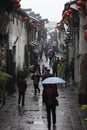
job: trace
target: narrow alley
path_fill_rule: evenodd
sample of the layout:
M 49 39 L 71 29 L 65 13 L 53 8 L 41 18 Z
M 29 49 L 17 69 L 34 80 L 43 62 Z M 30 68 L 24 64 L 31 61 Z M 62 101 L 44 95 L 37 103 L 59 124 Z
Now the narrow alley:
M 39 92 L 35 97 L 34 92 L 31 77 L 31 75 L 30 74 L 27 78 L 28 87 L 26 93 L 25 107 L 18 107 L 17 101 L 18 97 L 18 92 L 8 97 L 7 98 L 6 103 L 0 110 L 0 130 L 48 130 L 47 127 L 46 115 L 45 106 L 42 102 L 42 86 L 40 81 L 40 87 L 41 91 L 39 95 Z M 87 130 L 87 125 L 86 127 L 83 123 L 83 121 L 87 116 L 87 112 L 82 111 L 80 108 L 81 107 L 78 102 L 78 85 L 72 85 L 65 87 L 66 86 L 60 87 L 58 88 L 59 94 L 58 101 L 59 99 L 59 107 L 58 105 L 56 111 L 57 115 L 57 119 L 56 128 L 54 129 L 52 128 L 51 130 Z M 44 61 L 40 63 L 42 65 L 43 63 L 48 66 L 48 63 Z

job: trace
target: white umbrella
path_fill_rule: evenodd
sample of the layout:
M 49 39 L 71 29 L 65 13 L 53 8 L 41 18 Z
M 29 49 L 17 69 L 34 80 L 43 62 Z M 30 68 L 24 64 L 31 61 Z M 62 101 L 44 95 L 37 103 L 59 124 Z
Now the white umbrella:
M 60 83 L 66 83 L 66 81 L 61 78 L 57 77 L 48 77 L 50 78 L 46 78 L 46 79 L 42 81 L 42 84 L 60 84 L 58 83 L 62 84 Z

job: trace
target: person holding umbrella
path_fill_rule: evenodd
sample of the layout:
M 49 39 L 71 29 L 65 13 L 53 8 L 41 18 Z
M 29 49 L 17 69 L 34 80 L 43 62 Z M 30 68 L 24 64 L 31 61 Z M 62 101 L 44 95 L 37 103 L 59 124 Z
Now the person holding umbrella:
M 42 77 L 42 81 L 47 78 L 50 77 L 54 76 L 50 73 L 50 69 L 46 69 L 46 70 L 43 76 Z M 44 88 L 45 85 L 43 85 L 42 96 L 42 100 L 44 104 L 44 90 L 45 86 Z
M 53 121 L 52 119 L 53 123 L 53 127 L 55 128 L 56 124 L 56 106 L 58 106 L 58 102 L 56 98 L 57 97 L 59 96 L 57 90 L 57 84 L 64 83 L 66 83 L 66 81 L 61 78 L 57 77 L 49 77 L 45 79 L 42 81 L 42 84 L 44 88 L 44 102 L 46 106 L 47 118 L 48 125 L 48 129 L 50 130 L 51 126 L 51 113 L 52 115 Z
M 50 130 L 51 126 L 51 115 L 52 113 L 52 117 L 53 121 L 52 119 L 53 123 L 53 127 L 57 126 L 56 125 L 56 98 L 58 95 L 57 88 L 57 84 L 46 84 L 44 87 L 44 102 L 46 106 L 47 117 L 48 129 Z

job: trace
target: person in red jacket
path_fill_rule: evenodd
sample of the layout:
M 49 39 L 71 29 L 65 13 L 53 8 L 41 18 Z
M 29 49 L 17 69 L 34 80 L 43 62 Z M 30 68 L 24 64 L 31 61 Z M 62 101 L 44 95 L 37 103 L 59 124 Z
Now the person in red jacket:
M 25 100 L 25 92 L 27 87 L 27 83 L 24 76 L 22 75 L 21 75 L 17 83 L 19 93 L 18 102 L 19 106 L 22 99 L 22 106 L 26 105 L 24 104 Z
M 44 90 L 44 100 L 46 107 L 47 116 L 48 128 L 50 130 L 51 126 L 51 114 L 52 112 L 53 123 L 53 127 L 55 127 L 56 123 L 56 98 L 58 95 L 57 88 L 57 84 L 48 84 L 50 85 L 45 85 Z

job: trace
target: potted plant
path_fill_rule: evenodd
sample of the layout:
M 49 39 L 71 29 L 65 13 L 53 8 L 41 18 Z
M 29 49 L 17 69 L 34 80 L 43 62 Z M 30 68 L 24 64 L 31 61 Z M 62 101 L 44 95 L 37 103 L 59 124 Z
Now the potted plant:
M 7 87 L 8 82 L 12 77 L 12 76 L 4 72 L 0 71 L 0 101 L 4 103 L 5 103 L 5 98 L 7 94 L 7 90 L 6 85 Z

